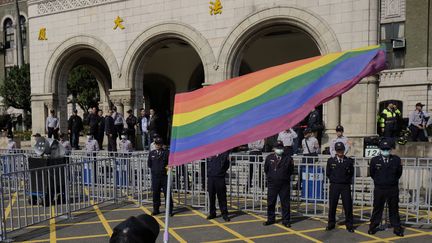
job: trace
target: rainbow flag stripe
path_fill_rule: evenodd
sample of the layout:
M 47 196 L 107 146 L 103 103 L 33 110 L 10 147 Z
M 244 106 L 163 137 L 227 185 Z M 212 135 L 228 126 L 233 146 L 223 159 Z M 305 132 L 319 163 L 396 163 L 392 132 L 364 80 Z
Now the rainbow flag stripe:
M 273 135 L 298 123 L 315 107 L 349 90 L 363 78 L 375 74 L 385 68 L 385 52 L 378 46 L 372 46 L 359 49 L 310 58 L 269 68 L 186 93 L 176 94 L 175 99 L 171 138 L 169 165 L 179 165 L 218 154 L 234 147 Z

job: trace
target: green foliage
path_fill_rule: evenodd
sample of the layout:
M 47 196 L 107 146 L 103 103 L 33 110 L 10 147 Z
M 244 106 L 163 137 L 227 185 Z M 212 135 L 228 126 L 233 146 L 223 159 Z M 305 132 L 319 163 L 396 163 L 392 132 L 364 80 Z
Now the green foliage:
M 91 107 L 97 105 L 100 99 L 99 90 L 98 84 L 96 78 L 92 75 L 91 71 L 84 66 L 77 66 L 70 72 L 68 81 L 67 86 L 68 91 L 68 95 L 72 95 L 72 103 L 78 104 L 85 112 Z
M 0 87 L 0 96 L 4 98 L 3 102 L 7 108 L 10 106 L 27 111 L 31 111 L 31 98 L 30 75 L 30 69 L 29 64 L 25 64 L 20 68 L 17 66 L 12 67 L 9 72 L 3 83 Z

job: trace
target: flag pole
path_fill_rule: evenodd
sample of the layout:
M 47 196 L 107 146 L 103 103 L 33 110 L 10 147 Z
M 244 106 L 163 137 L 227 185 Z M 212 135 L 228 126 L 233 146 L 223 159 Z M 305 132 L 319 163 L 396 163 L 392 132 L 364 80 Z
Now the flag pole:
M 168 168 L 167 188 L 167 194 L 165 195 L 166 199 L 165 208 L 165 226 L 164 235 L 163 239 L 164 243 L 168 243 L 169 239 L 169 226 L 170 210 L 173 210 L 170 208 L 171 192 L 171 184 L 172 168 L 170 165 Z

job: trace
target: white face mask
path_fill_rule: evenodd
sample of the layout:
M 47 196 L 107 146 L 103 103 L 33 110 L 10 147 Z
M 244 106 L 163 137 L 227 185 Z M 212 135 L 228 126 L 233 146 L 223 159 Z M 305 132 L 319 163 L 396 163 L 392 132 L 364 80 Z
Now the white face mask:
M 8 142 L 12 142 L 14 140 L 12 138 L 8 138 Z
M 126 140 L 128 138 L 125 136 L 121 136 L 122 141 L 123 140 Z
M 93 137 L 91 136 L 87 136 L 88 141 L 89 140 L 92 140 Z
M 275 149 L 275 153 L 278 155 L 282 155 L 284 150 L 282 149 Z

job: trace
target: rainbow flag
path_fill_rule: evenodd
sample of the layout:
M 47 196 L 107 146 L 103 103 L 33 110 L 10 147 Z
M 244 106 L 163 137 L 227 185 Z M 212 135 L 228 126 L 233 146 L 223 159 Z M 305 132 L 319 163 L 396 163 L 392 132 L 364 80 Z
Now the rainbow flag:
M 305 59 L 269 68 L 246 75 L 228 80 L 190 92 L 177 94 L 175 99 L 171 138 L 169 165 L 180 165 L 220 153 L 232 148 L 270 136 L 293 126 L 302 120 L 315 107 L 338 96 L 352 88 L 363 78 L 375 74 L 385 68 L 385 53 L 378 45 L 364 48 Z

